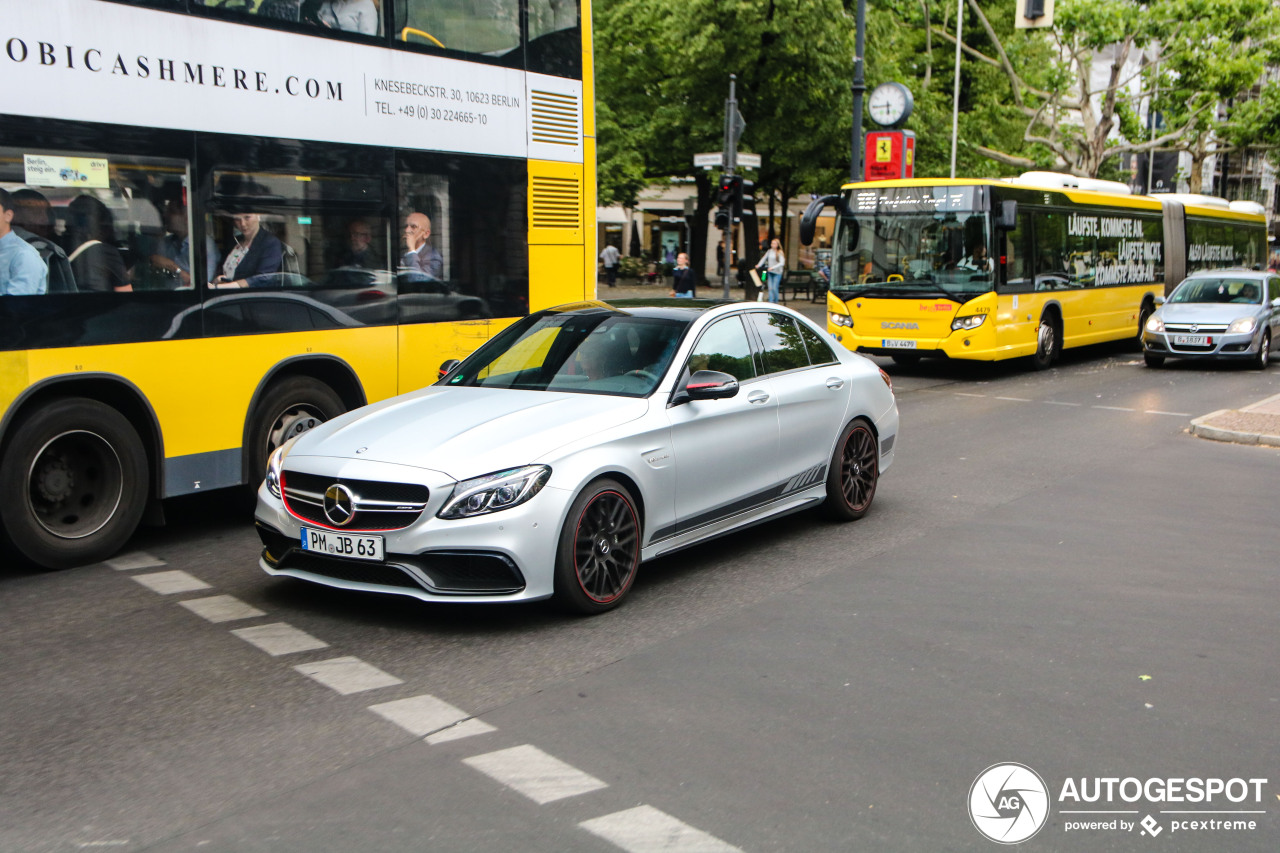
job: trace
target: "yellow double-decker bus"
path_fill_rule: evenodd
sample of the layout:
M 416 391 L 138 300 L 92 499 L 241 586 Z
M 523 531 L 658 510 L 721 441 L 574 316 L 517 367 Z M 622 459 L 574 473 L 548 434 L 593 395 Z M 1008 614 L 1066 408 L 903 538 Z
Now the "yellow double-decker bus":
M 284 440 L 348 409 L 430 384 L 446 359 L 463 356 L 517 318 L 544 306 L 594 297 L 594 132 L 589 5 L 577 0 L 353 0 L 44 0 L 7 4 L 0 26 L 0 434 L 0 520 L 6 545 L 39 566 L 57 568 L 100 560 L 121 547 L 144 517 L 161 518 L 164 498 L 259 482 L 269 453 Z
M 1013 180 L 910 179 L 845 185 L 842 193 L 813 201 L 802 223 L 802 239 L 812 239 L 816 217 L 825 205 L 836 207 L 831 283 L 827 301 L 829 331 L 849 349 L 911 363 L 927 357 L 992 361 L 1026 356 L 1037 370 L 1050 367 L 1064 348 L 1138 337 L 1156 302 L 1192 270 L 1215 267 L 1243 266 L 1259 268 L 1267 259 L 1266 225 L 1259 206 L 1194 195 L 1132 196 L 1125 185 L 1049 173 L 1029 173 Z

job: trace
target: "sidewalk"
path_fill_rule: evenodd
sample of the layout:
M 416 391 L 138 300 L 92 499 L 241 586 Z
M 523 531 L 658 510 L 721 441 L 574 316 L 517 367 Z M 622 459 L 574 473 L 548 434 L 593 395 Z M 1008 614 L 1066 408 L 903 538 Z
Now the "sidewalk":
M 597 282 L 597 298 L 604 301 L 613 299 L 648 298 L 665 298 L 669 296 L 672 282 L 668 277 L 659 284 L 642 284 L 630 279 L 619 279 L 617 285 L 611 289 L 603 280 Z M 810 301 L 807 297 L 801 296 L 783 303 L 825 327 L 826 321 L 826 301 L 824 296 L 815 301 Z M 720 299 L 723 294 L 722 284 L 717 280 L 708 286 L 698 286 L 698 298 Z M 744 289 L 735 285 L 730 288 L 730 299 L 737 300 L 744 300 Z
M 1280 393 L 1238 410 L 1220 410 L 1193 420 L 1191 430 L 1193 434 L 1206 439 L 1246 444 L 1253 444 L 1280 447 Z

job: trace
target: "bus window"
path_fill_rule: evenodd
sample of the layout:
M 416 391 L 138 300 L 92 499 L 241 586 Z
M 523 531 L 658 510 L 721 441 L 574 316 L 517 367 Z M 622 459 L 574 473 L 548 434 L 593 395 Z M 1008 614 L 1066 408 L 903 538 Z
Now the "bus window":
M 433 46 L 450 50 L 493 57 L 509 57 L 520 62 L 520 3 L 516 0 L 402 0 L 396 4 L 396 39 L 406 43 Z
M 581 77 L 582 57 L 580 18 L 580 3 L 576 0 L 528 0 L 528 43 L 526 57 L 528 70 L 539 73 L 577 79 Z
M 429 322 L 486 317 L 514 317 L 527 315 L 529 299 L 526 170 L 525 163 L 494 158 L 413 154 L 405 152 L 398 156 L 396 231 L 401 238 L 396 250 L 401 323 Z
M 240 17 L 252 18 L 256 23 L 286 22 L 315 28 L 322 34 L 341 37 L 352 34 L 371 37 L 382 34 L 380 0 L 194 0 L 193 5 Z
M 1031 229 L 1031 216 L 1024 212 L 1018 212 L 1016 229 L 1005 231 L 1002 236 L 1004 263 L 1004 279 L 999 291 L 1003 293 L 1014 293 L 1031 292 L 1034 288 L 1034 279 L 1030 269 L 1027 245 Z

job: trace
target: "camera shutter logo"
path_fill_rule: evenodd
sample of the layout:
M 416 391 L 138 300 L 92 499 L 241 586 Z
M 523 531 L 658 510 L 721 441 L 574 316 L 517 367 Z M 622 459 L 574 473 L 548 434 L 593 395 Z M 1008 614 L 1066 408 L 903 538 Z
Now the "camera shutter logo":
M 1036 772 L 1027 766 L 1015 763 L 1000 763 L 987 768 L 975 780 L 969 792 L 968 808 L 972 823 L 978 831 L 990 840 L 1003 844 L 1017 844 L 1034 836 L 1048 820 L 1050 801 L 1046 784 Z

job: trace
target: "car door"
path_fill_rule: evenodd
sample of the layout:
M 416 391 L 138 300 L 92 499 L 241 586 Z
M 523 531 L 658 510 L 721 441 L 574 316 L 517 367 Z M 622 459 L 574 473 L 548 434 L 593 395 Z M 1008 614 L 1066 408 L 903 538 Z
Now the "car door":
M 777 396 L 780 442 L 779 456 L 780 495 L 799 491 L 820 481 L 825 473 L 834 443 L 844 423 L 851 387 L 847 372 L 817 335 L 807 344 L 799 323 L 791 316 L 775 311 L 752 311 L 747 316 L 749 325 L 759 339 L 765 374 Z
M 740 381 L 739 392 L 731 398 L 682 402 L 668 407 L 676 480 L 676 518 L 674 528 L 655 532 L 654 540 L 714 524 L 772 499 L 771 488 L 777 485 L 778 473 L 776 462 L 779 443 L 776 399 L 770 380 L 758 377 L 757 356 L 740 313 L 713 322 L 700 335 L 691 352 L 683 377 L 703 368 L 731 374 Z

